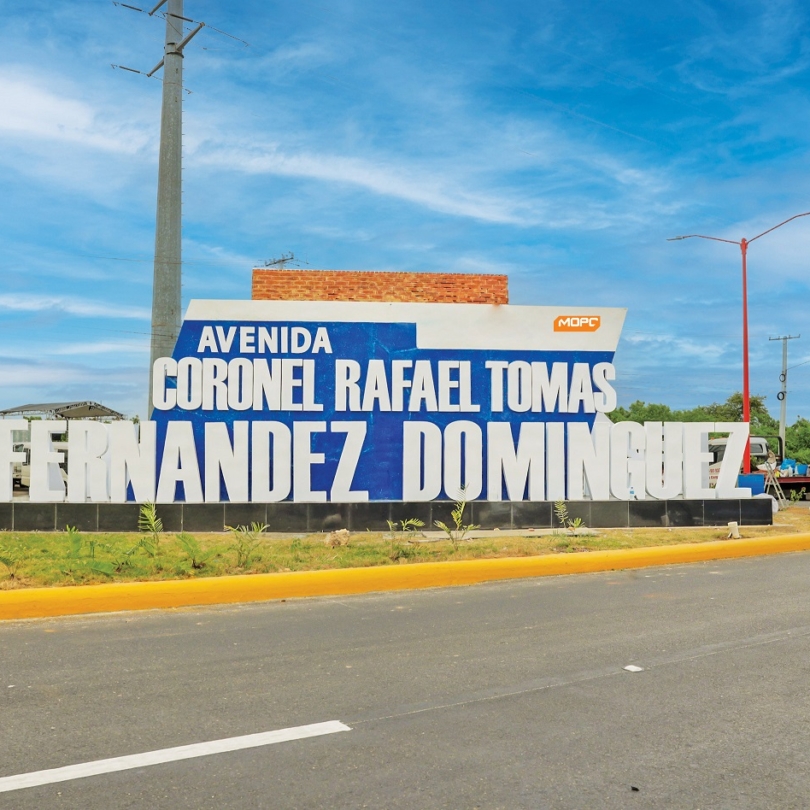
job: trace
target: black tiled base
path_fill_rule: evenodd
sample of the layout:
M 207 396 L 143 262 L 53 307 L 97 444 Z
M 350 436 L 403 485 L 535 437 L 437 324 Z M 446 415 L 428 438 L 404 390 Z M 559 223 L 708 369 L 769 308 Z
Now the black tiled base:
M 138 521 L 140 510 L 140 505 L 127 503 L 125 504 L 98 504 L 98 530 L 106 532 L 129 532 L 138 531 Z
M 272 505 L 257 503 L 225 503 L 222 520 L 222 527 L 216 528 L 214 523 L 209 524 L 207 531 L 222 531 L 224 527 L 251 526 L 255 523 L 262 525 L 267 525 L 269 521 L 267 516 L 268 510 Z M 184 506 L 184 530 L 193 531 L 187 525 L 187 520 L 195 510 Z M 270 527 L 270 531 L 278 531 Z
M 162 520 L 164 531 L 171 532 L 179 532 L 183 531 L 183 518 L 184 504 L 158 504 L 156 508 L 158 517 Z M 196 504 L 191 507 L 201 506 L 201 505 Z
M 490 529 L 501 528 L 512 525 L 512 506 L 511 502 L 474 502 L 470 504 L 471 510 L 471 521 L 474 525 L 478 525 L 482 529 Z
M 451 524 L 452 502 L 396 502 L 334 503 L 281 503 L 157 504 L 157 513 L 166 532 L 221 532 L 228 526 L 266 524 L 270 532 L 325 532 L 344 528 L 354 531 L 386 531 L 389 519 L 396 523 L 416 517 L 423 522 L 425 530 L 433 530 L 435 519 Z M 584 528 L 720 526 L 736 520 L 742 525 L 771 525 L 773 520 L 771 499 L 679 501 L 566 501 L 569 520 L 580 518 Z M 138 532 L 139 504 L 41 504 L 17 501 L 12 504 L 0 504 L 0 531 L 52 531 L 75 525 L 79 531 Z M 468 504 L 463 521 L 485 529 L 518 530 L 533 528 L 545 529 L 560 526 L 551 502 L 496 502 L 476 501 Z
M 706 500 L 703 504 L 704 510 L 703 525 L 726 525 L 730 522 L 740 522 L 740 501 L 716 500 Z
M 193 508 L 183 508 L 183 531 L 190 532 L 223 531 L 226 524 L 225 517 L 225 503 L 215 504 L 195 504 Z M 162 509 L 158 506 L 158 515 Z
M 56 504 L 22 503 L 14 503 L 14 531 L 55 531 L 56 527 Z
M 10 531 L 13 527 L 13 508 L 11 503 L 0 504 L 0 531 Z
M 513 521 L 512 526 L 502 527 L 501 528 L 552 528 L 552 508 L 553 504 L 550 502 L 512 502 L 512 509 Z
M 271 532 L 307 532 L 307 504 L 296 504 L 284 502 L 266 504 L 266 522 Z
M 56 505 L 56 525 L 58 530 L 65 530 L 67 526 L 75 527 L 78 531 L 85 532 L 89 531 L 94 532 L 98 530 L 98 504 L 80 503 L 61 503 Z
M 667 506 L 666 525 L 670 527 L 703 526 L 704 522 L 703 501 L 685 501 L 668 501 Z
M 429 528 L 433 526 L 433 519 L 432 502 L 390 502 L 391 513 L 391 520 L 398 523 L 404 520 L 416 518 L 422 521 L 425 528 Z
M 351 504 L 349 529 L 357 532 L 364 531 L 387 531 L 392 505 L 388 502 L 366 502 Z
M 740 519 L 741 525 L 772 525 L 773 521 L 773 505 L 771 499 L 763 499 L 756 498 L 749 500 L 740 500 Z
M 629 526 L 634 528 L 647 527 L 663 527 L 668 526 L 667 515 L 667 502 L 661 501 L 649 500 L 629 502 L 628 506 L 629 514 Z
M 307 505 L 308 518 L 307 529 L 311 532 L 328 532 L 349 528 L 349 512 L 353 504 L 326 503 L 312 503 Z
M 588 525 L 594 528 L 604 528 L 625 527 L 629 525 L 629 502 L 619 501 L 595 501 L 591 503 L 590 518 Z

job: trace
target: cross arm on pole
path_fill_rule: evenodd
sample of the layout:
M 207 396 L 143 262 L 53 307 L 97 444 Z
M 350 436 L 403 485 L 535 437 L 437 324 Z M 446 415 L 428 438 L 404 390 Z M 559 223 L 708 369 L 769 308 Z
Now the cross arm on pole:
M 182 54 L 183 49 L 188 43 L 205 25 L 202 21 L 195 30 L 192 31 L 179 43 L 175 46 L 172 52 Z M 158 64 L 149 72 L 146 75 L 151 78 L 160 68 L 164 66 L 165 58 L 160 60 Z
M 177 52 L 181 52 L 191 39 L 205 27 L 205 22 L 200 22 L 196 28 L 183 38 L 181 42 L 177 44 L 176 49 Z
M 164 66 L 164 59 L 162 58 L 158 64 L 150 71 L 147 74 L 146 73 L 147 77 L 152 77 L 154 73 L 156 73 L 160 68 Z

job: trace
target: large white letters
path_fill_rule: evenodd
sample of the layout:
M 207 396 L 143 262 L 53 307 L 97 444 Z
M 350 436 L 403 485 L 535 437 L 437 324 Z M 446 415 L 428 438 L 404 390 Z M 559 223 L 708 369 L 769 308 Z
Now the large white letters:
M 68 447 L 69 469 L 67 492 L 67 501 L 75 503 L 85 503 L 88 499 L 93 502 L 104 502 L 109 500 L 108 485 L 108 472 L 106 462 L 102 457 L 108 449 L 108 435 L 106 425 L 97 422 L 75 420 L 70 423 L 68 433 Z
M 26 432 L 28 428 L 28 420 L 13 420 L 0 420 L 0 502 L 10 502 L 13 497 L 13 481 L 12 472 L 15 464 L 22 465 L 26 459 L 25 452 L 20 450 L 14 451 L 14 432 Z
M 109 424 L 110 488 L 110 500 L 115 503 L 123 503 L 127 501 L 127 489 L 131 485 L 135 501 L 140 502 L 154 502 L 156 492 L 156 423 L 152 421 L 144 422 L 136 425 L 128 421 L 117 421 Z
M 33 502 L 62 502 L 65 496 L 65 487 L 60 466 L 65 460 L 65 454 L 53 448 L 53 436 L 66 432 L 66 421 L 62 420 L 31 421 L 30 436 L 31 455 L 29 499 Z
M 203 494 L 192 423 L 185 421 L 168 422 L 156 498 L 156 503 L 173 503 L 176 499 L 176 487 L 178 483 L 183 483 L 184 501 L 190 503 L 203 503 Z
M 517 447 L 514 443 L 510 423 L 489 423 L 487 434 L 487 500 L 498 501 L 503 499 L 503 482 L 506 486 L 507 500 L 522 500 L 528 484 L 528 500 L 533 501 L 543 500 L 545 495 L 545 425 L 541 423 L 521 423 Z

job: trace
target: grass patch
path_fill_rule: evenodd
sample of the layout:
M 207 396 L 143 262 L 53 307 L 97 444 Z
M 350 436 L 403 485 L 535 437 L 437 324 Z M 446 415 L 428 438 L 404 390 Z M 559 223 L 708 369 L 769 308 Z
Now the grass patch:
M 727 530 L 723 527 L 700 529 L 632 529 L 600 530 L 596 536 L 575 536 L 563 531 L 555 535 L 515 536 L 505 532 L 490 537 L 464 540 L 455 544 L 449 539 L 424 544 L 400 531 L 394 539 L 389 532 L 361 532 L 352 534 L 347 545 L 332 546 L 323 534 L 300 537 L 280 537 L 260 532 L 261 526 L 237 527 L 227 533 L 161 533 L 156 543 L 154 533 L 81 533 L 73 529 L 63 532 L 0 532 L 0 589 L 191 578 L 230 575 L 394 565 L 441 561 L 534 556 L 538 555 L 661 546 L 726 539 Z M 779 525 L 766 527 L 740 527 L 744 538 L 810 532 L 810 511 L 803 507 L 792 507 L 776 516 Z

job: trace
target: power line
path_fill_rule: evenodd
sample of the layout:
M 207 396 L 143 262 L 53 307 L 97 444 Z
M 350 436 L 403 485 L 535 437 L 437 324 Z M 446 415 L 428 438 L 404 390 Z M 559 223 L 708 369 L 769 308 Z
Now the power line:
M 135 258 L 108 256 L 104 256 L 92 254 L 71 253 L 70 256 L 85 258 L 90 258 L 108 261 L 116 261 L 132 263 L 149 263 L 153 262 L 153 258 Z M 216 262 L 212 262 L 200 260 L 180 260 L 179 265 L 192 266 L 196 265 L 203 266 L 225 266 L 237 264 L 246 264 L 242 260 L 236 259 L 229 259 Z
M 210 25 L 191 18 L 179 15 L 173 15 L 186 22 L 193 24 L 202 24 L 210 30 L 241 43 L 246 47 L 250 47 L 250 43 L 234 35 Z M 160 18 L 165 20 L 167 15 L 162 12 L 158 14 L 157 11 L 163 3 L 159 4 L 156 8 L 149 12 L 139 7 L 125 3 L 112 0 L 114 6 L 124 8 L 141 13 L 147 14 L 147 16 Z

